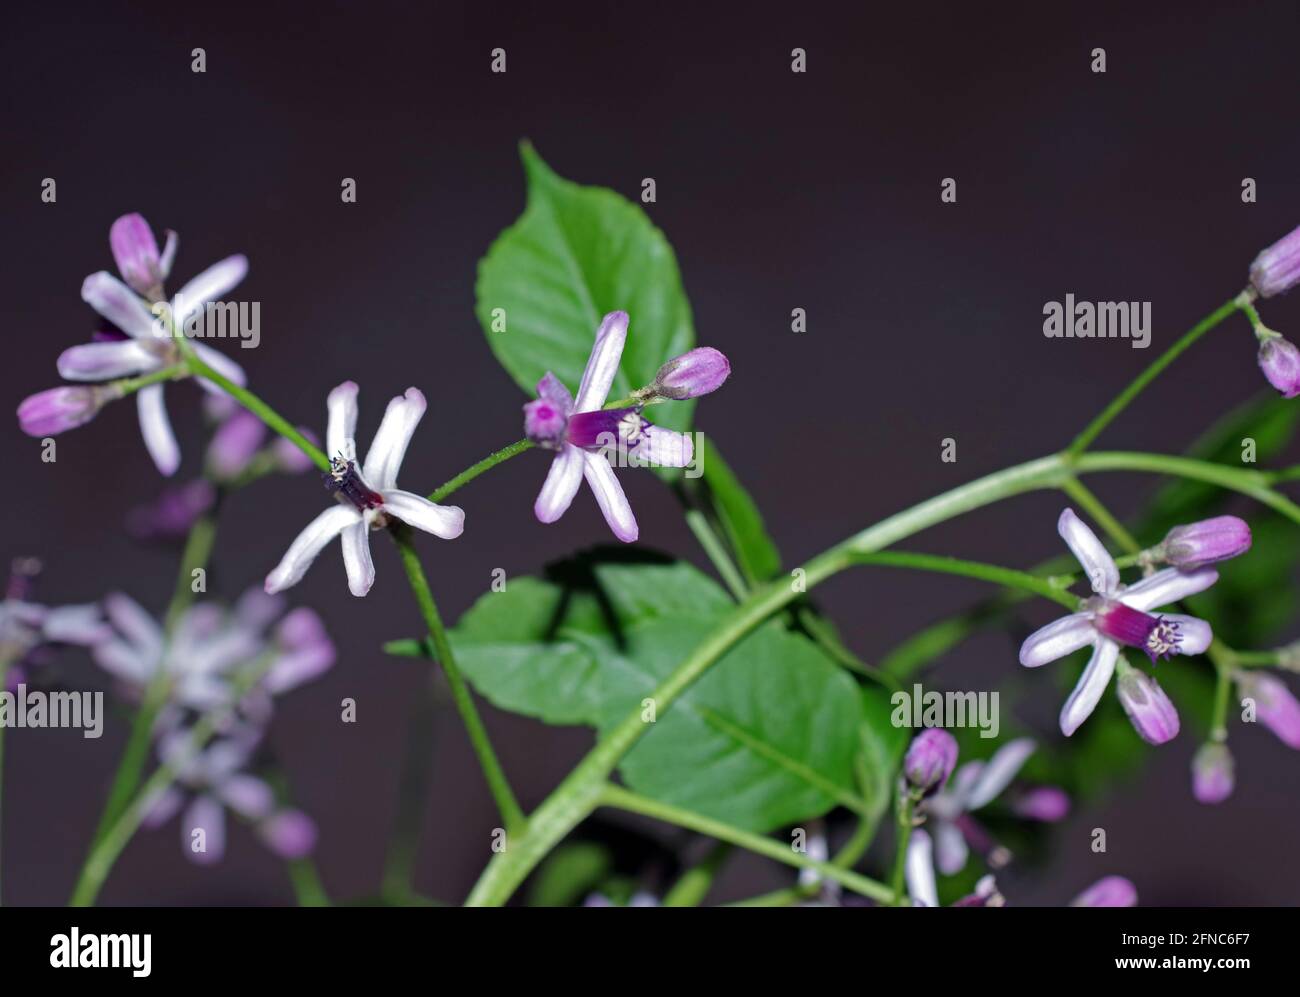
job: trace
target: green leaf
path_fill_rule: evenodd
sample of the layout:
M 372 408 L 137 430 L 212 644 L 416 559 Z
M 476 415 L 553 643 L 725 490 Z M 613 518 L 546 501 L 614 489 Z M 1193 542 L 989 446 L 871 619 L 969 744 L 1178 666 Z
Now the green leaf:
M 701 489 L 720 522 L 740 568 L 746 579 L 752 583 L 771 579 L 781 568 L 781 555 L 767 532 L 759 509 L 725 461 L 713 441 L 700 434 L 697 438 L 697 464 L 702 470 L 702 478 L 694 479 L 693 487 Z
M 661 364 L 693 347 L 695 339 L 690 310 L 671 245 L 637 205 L 606 188 L 581 186 L 556 175 L 528 143 L 521 144 L 521 152 L 527 180 L 527 205 L 521 217 L 502 233 L 479 264 L 476 312 L 494 354 L 518 384 L 531 396 L 538 381 L 549 369 L 576 393 L 601 317 L 614 310 L 626 310 L 630 317 L 629 334 L 621 367 L 612 387 L 611 401 L 651 382 Z M 656 407 L 654 422 L 679 431 L 689 429 L 693 402 L 686 401 Z M 494 310 L 505 309 L 506 330 L 492 331 Z
M 859 752 L 863 709 L 856 684 L 811 642 L 773 620 L 742 641 L 663 713 L 622 762 L 621 775 L 634 790 L 759 833 L 817 815 L 839 804 L 867 813 L 868 805 L 854 783 L 854 758 Z M 662 680 L 705 639 L 733 604 L 717 585 L 688 564 L 646 559 L 630 552 L 597 553 L 548 569 L 548 579 L 512 579 L 504 592 L 485 594 L 449 634 L 462 670 L 478 691 L 498 706 L 552 723 L 608 728 L 644 704 Z M 419 642 L 393 642 L 394 650 L 419 650 Z

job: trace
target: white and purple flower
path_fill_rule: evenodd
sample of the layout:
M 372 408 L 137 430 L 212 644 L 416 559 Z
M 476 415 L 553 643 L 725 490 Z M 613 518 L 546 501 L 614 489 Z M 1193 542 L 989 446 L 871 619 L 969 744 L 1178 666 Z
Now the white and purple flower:
M 392 518 L 444 539 L 455 539 L 464 531 L 464 513 L 459 507 L 438 505 L 419 495 L 396 488 L 397 476 L 413 433 L 427 407 L 423 394 L 413 387 L 390 402 L 362 466 L 358 468 L 355 437 L 358 386 L 349 380 L 333 389 L 328 398 L 327 451 L 331 458 L 331 470 L 326 476 L 326 488 L 334 493 L 338 503 L 319 515 L 295 539 L 277 567 L 266 577 L 265 588 L 268 593 L 280 592 L 299 582 L 322 549 L 337 536 L 341 537 L 344 561 L 350 591 L 357 597 L 365 596 L 372 586 L 375 573 L 369 545 L 369 530 L 385 528 Z
M 1175 654 L 1192 655 L 1203 653 L 1213 640 L 1210 624 L 1193 617 L 1175 614 L 1151 615 L 1150 610 L 1170 604 L 1211 587 L 1219 576 L 1213 568 L 1203 567 L 1189 572 L 1170 567 L 1128 586 L 1122 585 L 1116 564 L 1097 536 L 1068 508 L 1059 517 L 1058 530 L 1085 571 L 1094 594 L 1083 605 L 1082 611 L 1061 618 L 1033 633 L 1021 646 L 1020 663 L 1035 668 L 1091 645 L 1092 657 L 1060 714 L 1060 728 L 1065 735 L 1070 737 L 1095 709 L 1115 670 L 1122 646 L 1141 649 L 1153 661 Z
M 4 676 L 0 691 L 15 688 L 25 680 L 28 668 L 39 663 L 42 651 L 51 645 L 92 646 L 106 637 L 110 630 L 99 607 L 95 604 L 48 607 L 30 601 L 32 582 L 41 569 L 40 562 L 34 558 L 18 558 L 13 562 L 4 598 L 0 603 L 0 671 Z
M 247 258 L 235 254 L 211 266 L 185 284 L 169 304 L 163 304 L 163 283 L 169 274 L 176 247 L 175 233 L 169 233 L 165 250 L 160 254 L 151 229 L 139 214 L 121 216 L 111 228 L 110 244 L 126 283 L 103 270 L 88 276 L 82 286 L 82 298 L 115 328 L 96 337 L 97 341 L 65 350 L 58 360 L 58 372 L 69 381 L 98 382 L 150 373 L 180 363 L 181 355 L 172 330 L 180 330 L 200 311 L 235 287 L 248 272 Z M 108 398 L 87 389 L 63 389 L 40 393 L 24 402 L 20 417 L 24 430 L 36 436 L 59 431 L 86 422 Z M 161 473 L 170 477 L 180 465 L 180 452 L 165 407 L 162 383 L 153 383 L 136 392 L 139 417 L 145 444 Z M 238 364 L 206 345 L 195 342 L 190 345 L 202 361 L 241 386 L 245 376 Z M 158 320 L 162 310 L 170 313 L 173 329 Z M 216 388 L 200 380 L 209 391 Z
M 607 314 L 602 321 L 576 397 L 549 371 L 537 385 L 538 399 L 525 405 L 525 433 L 536 445 L 558 451 L 533 509 L 539 522 L 555 523 L 569 507 L 585 477 L 611 530 L 622 542 L 634 542 L 640 535 L 636 519 L 606 455 L 612 452 L 635 463 L 671 467 L 687 467 L 694 456 L 691 436 L 657 427 L 642 417 L 640 405 L 625 408 L 603 409 L 620 363 L 628 329 L 629 315 L 620 311 Z M 711 382 L 721 383 L 713 362 L 697 365 Z M 693 381 L 676 385 L 682 390 L 701 387 Z

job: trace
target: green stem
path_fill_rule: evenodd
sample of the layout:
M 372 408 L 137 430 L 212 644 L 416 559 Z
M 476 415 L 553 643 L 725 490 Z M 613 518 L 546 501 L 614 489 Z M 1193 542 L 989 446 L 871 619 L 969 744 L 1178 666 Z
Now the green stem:
M 886 903 L 891 895 L 889 888 L 883 884 L 829 862 L 820 861 L 773 840 L 732 826 L 700 814 L 644 797 L 612 784 L 606 784 L 598 794 L 597 805 L 608 806 L 660 820 L 695 831 L 790 865 L 814 870 L 860 894 Z
M 194 374 L 215 383 L 261 420 L 271 429 L 296 445 L 322 472 L 329 471 L 330 461 L 326 454 L 255 394 L 236 384 L 198 358 L 190 348 L 182 346 L 189 368 Z
M 1131 555 L 1136 555 L 1142 550 L 1141 546 L 1131 534 L 1095 495 L 1075 477 L 1067 477 L 1062 484 L 1062 490 L 1079 504 L 1089 515 L 1111 538 Z
M 895 857 L 891 876 L 892 906 L 901 906 L 905 895 L 904 886 L 907 853 L 910 843 L 914 820 L 914 801 L 909 790 L 901 786 L 898 790 Z
M 1009 588 L 1014 588 L 1049 599 L 1072 611 L 1078 610 L 1079 599 L 1068 592 L 1053 579 L 1047 579 L 1025 572 L 998 566 L 948 557 L 898 551 L 885 551 L 876 553 L 853 556 L 853 563 L 860 565 L 898 567 L 950 574 L 983 580 Z
M 398 810 L 385 864 L 382 881 L 382 894 L 394 901 L 401 901 L 412 893 L 412 877 L 432 772 L 432 755 L 431 744 L 435 730 L 434 723 L 438 705 L 438 685 L 435 679 L 436 673 L 431 670 L 425 692 L 416 702 L 408 724 L 405 750 L 399 783 Z
M 1235 299 L 1224 304 L 1196 324 L 1131 382 L 1074 440 L 1066 451 L 1072 455 L 1082 454 L 1098 436 L 1152 381 L 1180 355 L 1205 334 L 1240 309 L 1239 301 Z
M 1230 695 L 1231 680 L 1231 669 L 1221 664 L 1216 661 L 1216 683 L 1211 718 L 1210 739 L 1220 744 L 1228 739 L 1227 721 L 1227 713 Z
M 455 476 L 428 495 L 430 501 L 441 502 L 462 486 L 499 464 L 533 447 L 533 443 L 525 438 L 496 451 Z
M 749 588 L 727 552 L 721 540 L 717 535 L 705 514 L 697 509 L 686 509 L 685 514 L 686 521 L 701 546 L 737 601 L 741 600 L 748 594 Z
M 125 378 L 112 382 L 109 386 L 113 391 L 113 396 L 117 398 L 124 398 L 150 385 L 183 378 L 191 374 L 190 367 L 185 363 L 178 363 L 137 377 Z
M 299 907 L 329 907 L 331 903 L 316 866 L 310 857 L 302 857 L 288 860 L 286 866 Z
M 409 582 L 421 612 L 436 658 L 448 680 L 453 700 L 460 714 L 510 838 L 523 834 L 527 822 L 501 767 L 467 685 L 457 665 L 423 568 L 413 545 L 409 530 L 401 527 L 390 530 L 399 549 Z
M 682 874 L 674 885 L 664 896 L 661 906 L 668 907 L 687 907 L 698 906 L 704 899 L 712 885 L 719 871 L 731 854 L 734 846 L 727 842 L 720 842 L 716 842 L 703 860 Z

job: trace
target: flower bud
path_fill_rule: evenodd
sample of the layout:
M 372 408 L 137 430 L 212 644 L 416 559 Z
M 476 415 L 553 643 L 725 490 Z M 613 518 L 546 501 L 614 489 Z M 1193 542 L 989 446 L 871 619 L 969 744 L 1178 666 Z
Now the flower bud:
M 1250 266 L 1250 282 L 1262 297 L 1266 298 L 1285 292 L 1300 282 L 1300 228 L 1297 228 L 1261 252 Z
M 1207 743 L 1198 750 L 1192 762 L 1193 794 L 1198 801 L 1205 804 L 1216 804 L 1222 802 L 1232 794 L 1235 784 L 1235 767 L 1233 757 L 1226 745 L 1218 743 Z
M 1258 362 L 1261 370 L 1270 384 L 1286 398 L 1291 398 L 1300 393 L 1300 351 L 1288 340 L 1277 334 L 1266 336 L 1261 340 L 1258 355 Z
M 1266 726 L 1281 740 L 1291 748 L 1300 749 L 1300 703 L 1283 682 L 1274 676 L 1266 673 L 1250 673 L 1238 681 L 1240 695 L 1255 699 L 1257 720 Z
M 1056 822 L 1062 820 L 1068 815 L 1070 808 L 1070 800 L 1068 795 L 1062 788 L 1051 786 L 1043 786 L 1024 791 L 1012 802 L 1012 809 L 1015 814 L 1023 818 L 1043 822 Z
M 152 230 L 143 216 L 137 213 L 130 213 L 117 218 L 110 229 L 110 246 L 120 273 L 127 284 L 140 294 L 153 299 L 160 297 L 163 273 L 159 249 Z
M 248 410 L 240 409 L 223 422 L 214 433 L 206 455 L 206 465 L 210 474 L 219 481 L 229 481 L 238 477 L 248 466 L 259 450 L 266 435 L 266 425 Z
M 1209 564 L 1235 557 L 1250 549 L 1252 539 L 1249 526 L 1236 516 L 1221 516 L 1171 528 L 1161 546 L 1162 558 L 1171 565 L 1185 571 L 1192 571 Z
M 957 761 L 958 747 L 955 739 L 947 731 L 936 728 L 927 728 L 913 740 L 904 758 L 903 773 L 910 784 L 927 795 L 940 789 L 951 775 Z
M 311 853 L 315 846 L 318 835 L 315 823 L 309 816 L 299 810 L 287 809 L 278 812 L 260 823 L 257 828 L 258 834 L 274 853 L 285 859 L 301 858 Z
M 1154 745 L 1163 744 L 1176 736 L 1180 727 L 1179 717 L 1173 704 L 1155 680 L 1139 669 L 1129 667 L 1122 670 L 1117 685 L 1119 699 L 1134 728 L 1143 739 Z
M 721 386 L 730 374 L 730 364 L 724 353 L 709 347 L 700 347 L 692 350 L 665 363 L 658 371 L 649 393 L 665 399 L 682 400 L 701 396 L 712 392 Z
M 558 448 L 563 438 L 567 424 L 567 418 L 557 404 L 545 399 L 538 399 L 527 403 L 523 406 L 525 415 L 525 436 L 534 443 L 540 446 Z
M 215 489 L 208 480 L 198 479 L 179 486 L 166 489 L 155 501 L 132 509 L 127 518 L 127 530 L 134 537 L 141 540 L 162 540 L 184 537 L 199 518 L 213 507 L 215 500 Z
M 38 438 L 54 435 L 87 423 L 96 415 L 100 407 L 100 396 L 96 389 L 79 386 L 65 386 L 46 390 L 25 399 L 18 408 L 17 412 L 22 432 Z
M 1137 893 L 1135 885 L 1124 876 L 1107 876 L 1099 880 L 1070 902 L 1072 907 L 1131 907 L 1137 904 Z

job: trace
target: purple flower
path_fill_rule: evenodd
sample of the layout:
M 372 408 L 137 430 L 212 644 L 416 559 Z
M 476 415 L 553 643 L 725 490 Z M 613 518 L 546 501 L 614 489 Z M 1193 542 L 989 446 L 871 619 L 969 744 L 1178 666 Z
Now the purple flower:
M 575 400 L 555 375 L 548 372 L 537 385 L 539 399 L 525 406 L 525 432 L 535 444 L 558 451 L 535 505 L 535 515 L 543 524 L 557 521 L 567 510 L 585 477 L 610 528 L 621 541 L 634 542 L 640 533 L 634 515 L 605 454 L 610 451 L 635 458 L 635 462 L 674 467 L 687 467 L 694 453 L 690 436 L 656 427 L 640 416 L 640 407 L 602 410 L 618 369 L 627 334 L 629 318 L 625 312 L 611 312 L 602 321 Z
M 958 746 L 953 736 L 946 731 L 938 728 L 928 728 L 920 733 L 911 743 L 903 762 L 903 772 L 910 785 L 927 794 L 939 790 L 950 776 L 956 763 L 958 752 Z
M 107 636 L 110 631 L 98 606 L 93 604 L 49 607 L 27 601 L 30 579 L 39 568 L 39 563 L 33 559 L 17 559 L 5 599 L 0 602 L 0 661 L 5 665 L 6 681 L 0 684 L 0 691 L 17 686 L 25 677 L 26 670 L 38 662 L 41 650 L 50 645 L 92 646 Z
M 143 216 L 136 212 L 120 216 L 110 228 L 110 246 L 121 276 L 131 288 L 152 301 L 159 301 L 163 296 L 163 285 L 170 272 L 178 245 L 177 233 L 168 230 L 164 251 L 160 253 L 152 230 Z
M 1008 787 L 1035 749 L 1035 742 L 1027 737 L 1006 742 L 986 761 L 971 761 L 961 766 L 949 787 L 937 793 L 922 805 L 931 824 L 939 869 L 947 875 L 954 875 L 965 867 L 971 847 L 987 856 L 992 866 L 1005 865 L 1010 856 L 970 814 L 990 803 Z
M 459 507 L 438 505 L 419 495 L 397 489 L 397 475 L 412 436 L 427 407 L 423 394 L 413 387 L 391 400 L 361 469 L 357 465 L 355 437 L 358 386 L 349 380 L 333 389 L 328 398 L 327 452 L 331 455 L 331 471 L 326 476 L 326 488 L 335 494 L 337 503 L 315 518 L 295 539 L 277 567 L 266 577 L 265 588 L 268 593 L 280 592 L 299 582 L 322 549 L 336 536 L 340 536 L 350 592 L 357 597 L 366 595 L 375 579 L 369 544 L 369 530 L 383 528 L 392 518 L 445 539 L 456 539 L 463 531 L 464 513 Z
M 1172 739 L 1178 734 L 1180 727 L 1179 716 L 1173 704 L 1154 679 L 1129 665 L 1120 657 L 1120 675 L 1117 685 L 1117 692 L 1121 703 L 1134 728 L 1143 739 L 1154 745 L 1162 744 Z
M 1205 804 L 1217 804 L 1228 798 L 1233 792 L 1235 785 L 1235 765 L 1231 753 L 1224 743 L 1206 743 L 1197 752 L 1192 761 L 1193 793 L 1198 802 Z
M 113 275 L 101 270 L 85 278 L 81 298 L 125 335 L 70 348 L 58 358 L 59 373 L 67 380 L 97 382 L 144 374 L 178 364 L 182 357 L 169 329 L 158 318 L 155 311 L 169 310 L 175 329 L 180 330 L 210 302 L 218 299 L 242 281 L 248 270 L 246 257 L 236 254 L 213 265 L 185 284 L 168 305 L 151 307 L 154 291 L 161 300 L 161 283 L 148 285 L 149 303 Z M 110 240 L 120 268 L 133 287 L 154 277 L 154 259 L 159 280 L 168 274 L 175 249 L 174 239 L 169 237 L 167 250 L 159 258 L 146 222 L 138 216 L 125 216 L 114 225 Z M 179 449 L 165 407 L 162 383 L 153 383 L 136 392 L 140 425 L 145 444 L 160 471 L 167 476 L 174 474 L 180 463 Z M 190 345 L 201 360 L 237 384 L 244 384 L 244 373 L 238 364 L 204 344 L 192 341 Z M 210 391 L 220 390 L 202 378 L 199 385 Z
M 1164 560 L 1180 570 L 1192 571 L 1209 564 L 1233 558 L 1250 550 L 1252 539 L 1248 523 L 1235 516 L 1226 515 L 1171 528 L 1160 547 Z
M 1063 789 L 1053 786 L 1041 786 L 1025 790 L 1017 794 L 1011 805 L 1012 810 L 1016 815 L 1026 819 L 1049 823 L 1057 822 L 1064 819 L 1069 814 L 1071 803 L 1069 796 Z
M 28 435 L 38 438 L 56 435 L 65 431 L 85 424 L 96 416 L 106 397 L 97 389 L 82 387 L 62 386 L 43 391 L 28 397 L 19 406 L 17 412 L 21 430 Z
M 266 436 L 266 425 L 256 416 L 244 409 L 239 409 L 221 424 L 214 433 L 206 455 L 207 471 L 218 480 L 229 481 L 239 477 L 257 454 Z
M 1122 645 L 1140 648 L 1153 660 L 1174 654 L 1193 655 L 1205 652 L 1213 638 L 1209 624 L 1193 617 L 1174 614 L 1150 615 L 1148 610 L 1172 603 L 1210 587 L 1219 577 L 1212 567 L 1186 573 L 1170 567 L 1127 587 L 1121 584 L 1117 565 L 1093 532 L 1068 508 L 1058 520 L 1058 530 L 1085 571 L 1095 595 L 1084 603 L 1081 611 L 1059 619 L 1035 632 L 1022 645 L 1019 662 L 1026 667 L 1037 667 L 1091 645 L 1092 657 L 1060 714 L 1060 728 L 1066 736 L 1072 735 L 1096 707 L 1115 669 Z
M 127 517 L 127 530 L 139 540 L 155 540 L 172 539 L 186 535 L 198 519 L 213 507 L 216 492 L 212 484 L 205 479 L 197 479 L 180 486 L 167 488 L 152 503 L 134 508 Z
M 1270 384 L 1286 398 L 1292 398 L 1300 394 L 1300 350 L 1288 340 L 1277 334 L 1271 332 L 1261 336 L 1258 354 L 1258 362 L 1261 370 Z
M 724 383 L 730 373 L 730 363 L 726 356 L 719 351 L 709 347 L 699 347 L 670 360 L 660 367 L 648 394 L 662 398 L 680 400 L 698 397 L 715 391 Z
M 1238 678 L 1239 695 L 1255 700 L 1257 720 L 1267 726 L 1286 746 L 1300 750 L 1300 703 L 1281 680 L 1270 674 L 1249 672 L 1240 674 Z
M 1137 893 L 1135 885 L 1125 877 L 1112 875 L 1102 878 L 1082 892 L 1071 902 L 1070 906 L 1079 907 L 1132 907 L 1137 905 Z
M 1261 252 L 1250 266 L 1250 282 L 1262 297 L 1266 298 L 1285 292 L 1300 281 L 1300 228 L 1296 228 L 1281 239 Z

